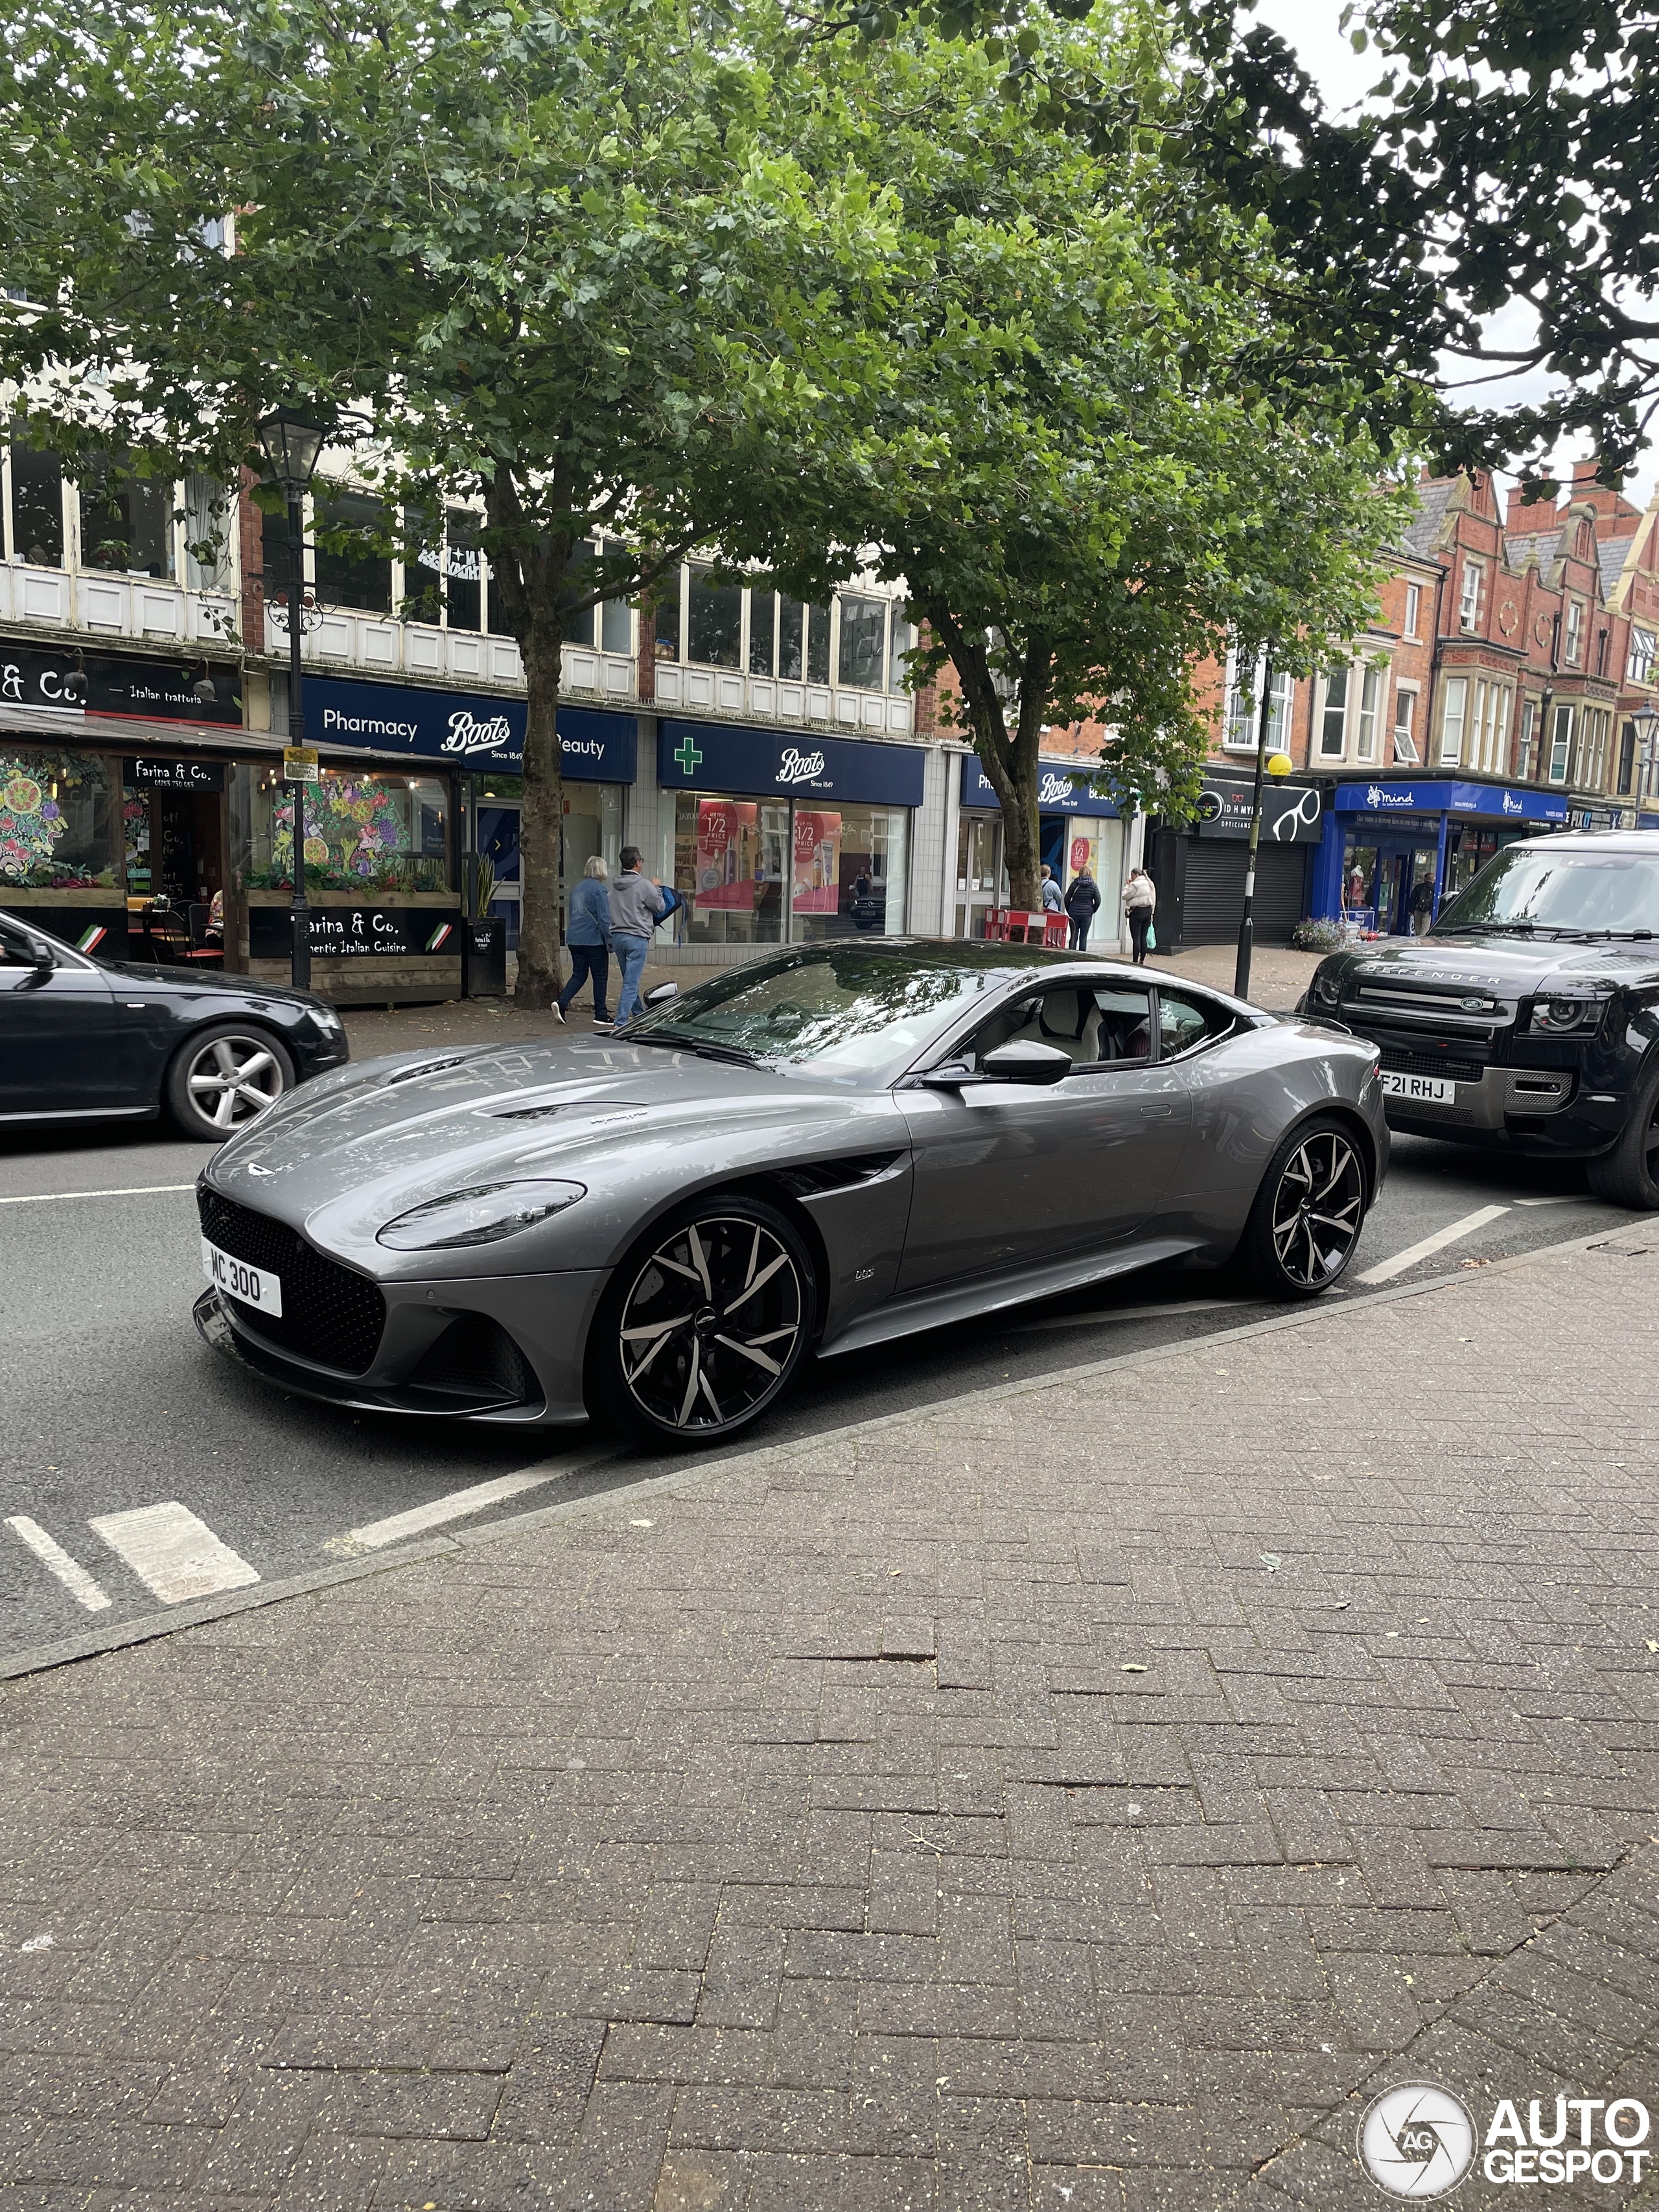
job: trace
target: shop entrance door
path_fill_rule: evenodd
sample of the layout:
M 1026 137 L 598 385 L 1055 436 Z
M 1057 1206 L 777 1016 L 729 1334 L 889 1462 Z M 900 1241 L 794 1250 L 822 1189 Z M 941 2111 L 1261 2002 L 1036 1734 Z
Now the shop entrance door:
M 1003 896 L 1000 815 L 965 811 L 959 817 L 954 933 L 957 939 L 984 939 L 990 910 L 1005 902 Z
M 152 791 L 129 797 L 125 801 L 130 949 L 133 959 L 209 965 L 223 957 L 222 899 L 215 921 L 215 902 L 225 886 L 222 799 L 218 793 Z

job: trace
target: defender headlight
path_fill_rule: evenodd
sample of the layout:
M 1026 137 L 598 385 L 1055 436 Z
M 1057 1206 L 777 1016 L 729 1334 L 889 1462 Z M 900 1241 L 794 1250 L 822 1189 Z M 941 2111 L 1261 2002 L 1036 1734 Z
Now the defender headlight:
M 1561 997 L 1539 1000 L 1534 1004 L 1529 1027 L 1534 1034 L 1560 1035 L 1592 1029 L 1599 1021 L 1607 1002 L 1604 999 L 1577 999 Z
M 525 1180 L 474 1187 L 422 1205 L 394 1218 L 378 1232 L 377 1242 L 393 1249 L 413 1250 L 466 1247 L 495 1241 L 523 1231 L 568 1207 L 585 1194 L 585 1187 L 574 1182 L 547 1180 Z
M 1334 1007 L 1339 1003 L 1340 989 L 1337 975 L 1321 968 L 1314 976 L 1310 994 L 1313 1004 L 1324 1007 Z

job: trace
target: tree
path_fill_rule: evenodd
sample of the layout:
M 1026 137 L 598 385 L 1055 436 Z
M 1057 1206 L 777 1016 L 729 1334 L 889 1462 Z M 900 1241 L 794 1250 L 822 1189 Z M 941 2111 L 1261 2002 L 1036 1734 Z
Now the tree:
M 902 280 L 887 337 L 897 374 L 876 399 L 872 433 L 839 444 L 859 465 L 827 501 L 837 533 L 824 538 L 815 514 L 746 541 L 803 592 L 820 588 L 859 556 L 906 587 L 929 635 L 916 672 L 954 672 L 950 712 L 969 735 L 1000 804 L 1013 902 L 1037 904 L 1039 748 L 1044 727 L 1096 717 L 1109 726 L 1097 775 L 1121 799 L 1180 813 L 1196 796 L 1206 726 L 1194 671 L 1233 641 L 1249 664 L 1271 641 L 1279 667 L 1305 668 L 1362 629 L 1374 603 L 1376 555 L 1402 520 L 1403 501 L 1381 483 L 1376 447 L 1297 390 L 1284 405 L 1262 387 L 1258 362 L 1276 337 L 1271 296 L 1281 270 L 1249 225 L 1194 204 L 1182 173 L 1119 131 L 1094 147 L 1050 118 L 1048 99 L 1010 97 L 998 57 L 914 35 L 864 54 L 827 49 L 817 59 L 827 147 L 855 141 L 859 160 L 900 209 Z M 1074 31 L 1043 19 L 1033 82 L 1088 82 L 1145 123 L 1170 101 L 1152 12 L 1130 3 Z
M 14 14 L 0 48 L 10 129 L 0 148 L 0 264 L 27 302 L 0 301 L 0 372 L 24 386 L 28 412 L 72 458 L 115 448 L 153 468 L 234 471 L 255 459 L 253 422 L 276 401 L 351 410 L 362 422 L 356 465 L 385 491 L 386 543 L 458 496 L 483 498 L 482 536 L 528 685 L 519 1002 L 544 1006 L 558 988 L 562 805 L 556 722 L 562 639 L 576 612 L 643 592 L 690 546 L 777 505 L 810 506 L 831 420 L 854 438 L 866 389 L 886 373 L 871 329 L 887 296 L 890 217 L 857 172 L 805 171 L 788 152 L 791 27 L 766 0 L 704 17 L 663 0 L 374 1 L 344 15 L 323 0 L 223 10 L 200 0 L 144 13 L 98 0 L 69 23 L 41 5 Z M 234 252 L 220 250 L 213 226 L 234 210 Z
M 1516 465 L 1547 488 L 1550 451 L 1565 431 L 1589 431 L 1611 482 L 1640 452 L 1659 413 L 1659 255 L 1651 215 L 1653 178 L 1659 170 L 1659 15 L 1649 0 L 1383 0 L 1352 9 L 1355 46 L 1377 49 L 1382 75 L 1360 114 L 1333 123 L 1308 75 L 1273 32 L 1244 21 L 1254 0 L 1180 0 L 1179 21 L 1197 64 L 1185 141 L 1188 157 L 1232 206 L 1264 214 L 1296 284 L 1285 314 L 1353 371 L 1376 378 L 1365 404 L 1380 434 L 1431 398 L 1436 453 L 1444 466 Z M 1458 404 L 1459 385 L 1481 391 L 1529 371 L 1559 380 L 1553 398 Z M 1504 309 L 1528 329 L 1499 340 L 1492 322 Z M 1443 394 L 1443 356 L 1472 366 Z

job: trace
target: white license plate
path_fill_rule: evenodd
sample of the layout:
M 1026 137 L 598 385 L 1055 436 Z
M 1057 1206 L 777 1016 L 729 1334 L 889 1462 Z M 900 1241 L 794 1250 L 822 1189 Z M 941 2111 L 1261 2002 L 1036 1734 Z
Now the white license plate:
M 1384 1071 L 1380 1073 L 1380 1081 L 1384 1095 L 1434 1103 L 1455 1103 L 1456 1086 L 1453 1080 Z
M 276 1274 L 253 1267 L 223 1252 L 203 1237 L 202 1255 L 204 1274 L 218 1291 L 252 1308 L 280 1318 L 283 1311 L 281 1279 Z

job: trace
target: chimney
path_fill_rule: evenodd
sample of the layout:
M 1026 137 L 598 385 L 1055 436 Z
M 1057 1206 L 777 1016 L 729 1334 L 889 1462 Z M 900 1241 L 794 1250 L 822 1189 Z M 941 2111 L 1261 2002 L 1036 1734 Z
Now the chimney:
M 1504 527 L 1507 534 L 1524 536 L 1538 534 L 1549 530 L 1554 522 L 1556 512 L 1553 501 L 1547 496 L 1525 504 L 1521 486 L 1513 486 L 1508 492 Z
M 1605 487 L 1595 481 L 1598 463 L 1592 459 L 1576 462 L 1568 495 L 1569 503 L 1589 504 L 1601 522 L 1635 524 L 1639 519 L 1639 512 L 1623 498 L 1620 489 Z

